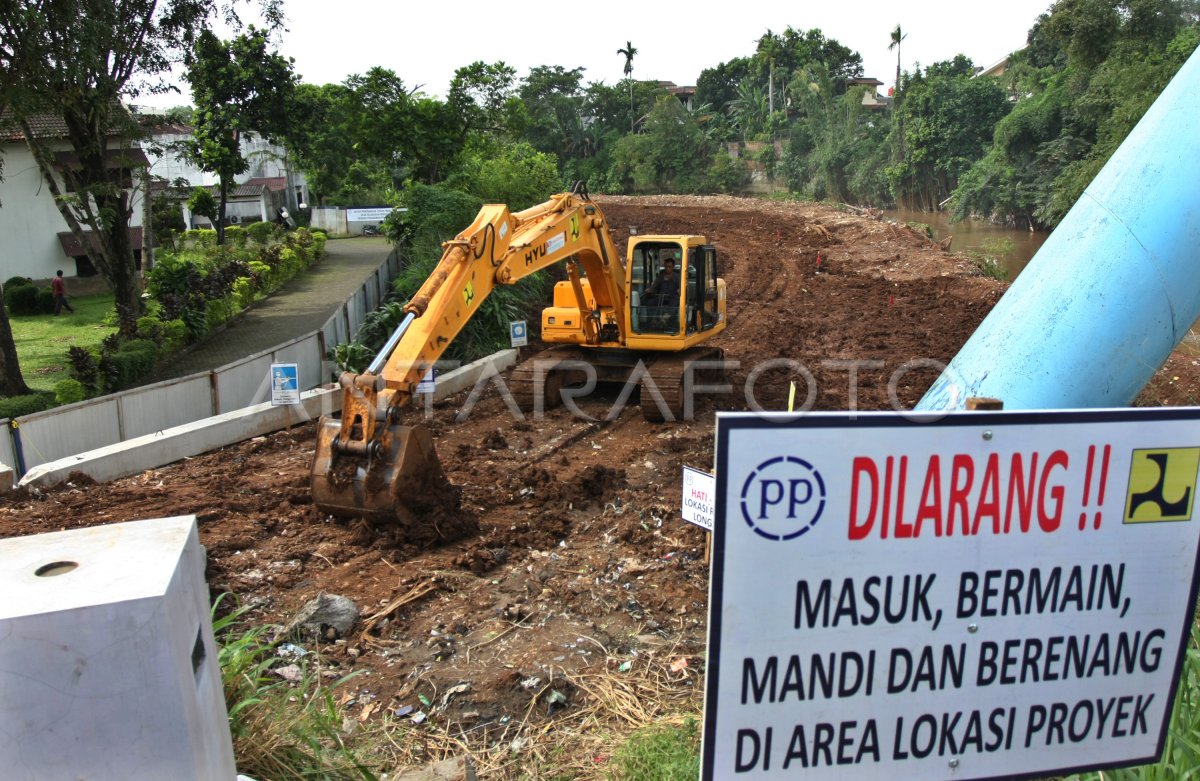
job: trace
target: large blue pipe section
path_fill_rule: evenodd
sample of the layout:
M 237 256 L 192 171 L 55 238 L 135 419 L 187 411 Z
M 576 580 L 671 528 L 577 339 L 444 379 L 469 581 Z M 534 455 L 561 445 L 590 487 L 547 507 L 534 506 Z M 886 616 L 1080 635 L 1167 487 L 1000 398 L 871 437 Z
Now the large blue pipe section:
M 1061 409 L 1128 406 L 1200 315 L 1200 53 L 1198 49 L 1186 62 L 1009 289 L 917 405 L 917 409 L 931 411 L 961 409 L 969 396 L 1002 399 L 1005 409 Z

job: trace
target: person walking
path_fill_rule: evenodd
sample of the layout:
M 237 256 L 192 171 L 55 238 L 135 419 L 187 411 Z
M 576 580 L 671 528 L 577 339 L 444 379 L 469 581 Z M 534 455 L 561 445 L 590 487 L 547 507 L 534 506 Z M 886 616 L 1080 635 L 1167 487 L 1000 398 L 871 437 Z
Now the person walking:
M 56 277 L 52 280 L 51 287 L 54 298 L 54 315 L 58 316 L 64 307 L 70 314 L 75 312 L 74 308 L 68 303 L 65 291 L 65 282 L 63 276 L 63 272 L 61 269 L 56 271 Z

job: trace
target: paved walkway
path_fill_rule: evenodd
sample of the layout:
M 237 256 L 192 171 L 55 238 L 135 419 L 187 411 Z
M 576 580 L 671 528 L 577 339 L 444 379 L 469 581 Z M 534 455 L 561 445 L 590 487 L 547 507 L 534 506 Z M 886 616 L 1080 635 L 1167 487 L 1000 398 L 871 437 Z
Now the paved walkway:
M 268 298 L 260 302 L 228 324 L 224 329 L 166 363 L 138 384 L 143 385 L 214 369 L 319 329 L 346 299 L 350 297 L 387 257 L 392 248 L 384 238 L 353 238 L 327 241 L 325 257 L 304 275 L 290 281 Z

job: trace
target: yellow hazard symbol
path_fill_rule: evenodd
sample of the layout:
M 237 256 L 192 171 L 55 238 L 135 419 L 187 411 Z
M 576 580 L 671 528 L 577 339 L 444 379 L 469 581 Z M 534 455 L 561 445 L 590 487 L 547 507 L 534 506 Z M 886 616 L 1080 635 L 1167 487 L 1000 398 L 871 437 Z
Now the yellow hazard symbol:
M 580 228 L 579 217 L 577 214 L 571 216 L 569 222 L 569 234 L 572 241 L 578 240 L 580 235 Z
M 469 306 L 475 297 L 473 284 L 473 280 L 469 280 L 463 291 L 463 296 L 465 304 Z
M 1163 448 L 1133 450 L 1125 512 L 1124 523 L 1145 523 L 1191 520 L 1197 481 L 1197 474 L 1200 467 L 1200 448 Z

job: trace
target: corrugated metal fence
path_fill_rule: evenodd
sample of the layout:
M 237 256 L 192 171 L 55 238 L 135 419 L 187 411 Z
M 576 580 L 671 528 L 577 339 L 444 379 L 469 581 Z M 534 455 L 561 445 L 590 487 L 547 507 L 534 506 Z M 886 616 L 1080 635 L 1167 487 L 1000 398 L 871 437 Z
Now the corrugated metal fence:
M 306 391 L 332 379 L 333 364 L 325 359 L 328 348 L 349 341 L 365 318 L 378 305 L 399 270 L 400 258 L 394 250 L 351 297 L 318 330 L 214 370 L 100 397 L 9 420 L 0 418 L 0 463 L 13 466 L 18 479 L 31 467 L 270 400 L 269 368 L 272 363 L 297 363 L 301 389 Z

